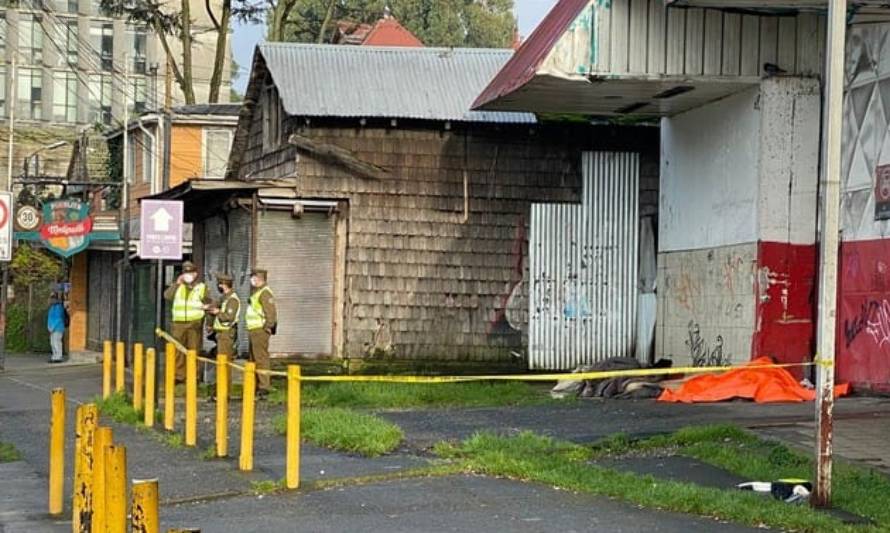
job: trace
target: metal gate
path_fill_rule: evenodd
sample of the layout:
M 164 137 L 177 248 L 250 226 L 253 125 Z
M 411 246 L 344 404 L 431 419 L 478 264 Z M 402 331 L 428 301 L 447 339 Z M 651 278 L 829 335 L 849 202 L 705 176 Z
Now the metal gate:
M 289 211 L 263 210 L 258 215 L 258 235 L 262 236 L 257 242 L 257 266 L 268 270 L 270 286 L 275 294 L 279 323 L 276 335 L 270 340 L 270 351 L 274 354 L 332 355 L 333 325 L 333 294 L 335 217 L 326 213 L 306 212 L 299 218 L 294 218 Z
M 568 369 L 616 356 L 632 356 L 637 314 L 638 201 L 639 159 L 636 153 L 586 152 L 582 156 L 583 193 L 581 205 L 533 204 L 531 208 L 529 314 L 529 364 L 532 369 Z

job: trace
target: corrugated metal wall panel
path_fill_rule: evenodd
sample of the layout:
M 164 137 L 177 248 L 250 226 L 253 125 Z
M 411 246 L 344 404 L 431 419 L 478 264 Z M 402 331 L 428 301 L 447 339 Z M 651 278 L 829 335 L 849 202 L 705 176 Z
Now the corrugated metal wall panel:
M 323 213 L 304 213 L 300 219 L 293 218 L 289 212 L 275 211 L 261 211 L 258 215 L 258 232 L 261 237 L 257 243 L 257 267 L 268 269 L 270 285 L 275 294 L 279 317 L 278 333 L 271 340 L 270 351 L 274 353 L 292 353 L 330 355 L 332 352 L 335 218 Z
M 241 208 L 230 211 L 227 215 L 229 231 L 227 237 L 227 269 L 233 277 L 236 291 L 242 303 L 242 315 L 239 321 L 238 340 L 239 351 L 246 353 L 250 347 L 243 317 L 244 309 L 247 304 L 250 293 L 249 272 L 251 268 L 250 257 L 251 230 L 252 226 L 250 213 Z
M 759 76 L 764 62 L 775 63 L 792 74 L 817 75 L 822 71 L 823 47 L 813 45 L 824 26 L 824 16 L 811 13 L 792 15 L 742 15 L 722 10 L 695 8 L 668 8 L 662 0 L 614 0 L 610 2 L 592 2 L 580 17 L 594 21 L 592 44 L 580 43 L 565 49 L 571 57 L 548 57 L 543 66 L 559 72 L 559 65 L 574 65 L 590 56 L 590 74 L 643 74 L 656 75 L 673 74 L 721 76 Z M 573 67 L 566 74 L 577 75 L 579 71 Z M 564 44 L 561 40 L 554 48 L 563 50 Z
M 587 152 L 583 156 L 583 199 L 581 205 L 557 204 L 533 204 L 531 210 L 529 317 L 529 362 L 532 369 L 567 369 L 611 357 L 632 355 L 637 313 L 638 200 L 639 156 L 632 153 Z

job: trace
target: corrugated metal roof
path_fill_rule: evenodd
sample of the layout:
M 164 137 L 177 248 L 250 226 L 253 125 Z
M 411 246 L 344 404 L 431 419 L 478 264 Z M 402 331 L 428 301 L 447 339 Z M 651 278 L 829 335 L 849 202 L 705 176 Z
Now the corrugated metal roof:
M 527 113 L 470 111 L 470 107 L 476 97 L 512 55 L 513 50 L 491 49 L 463 49 L 348 46 L 285 43 L 263 43 L 258 48 L 278 89 L 286 112 L 291 115 L 306 116 L 389 118 L 508 123 L 535 123 L 535 115 Z

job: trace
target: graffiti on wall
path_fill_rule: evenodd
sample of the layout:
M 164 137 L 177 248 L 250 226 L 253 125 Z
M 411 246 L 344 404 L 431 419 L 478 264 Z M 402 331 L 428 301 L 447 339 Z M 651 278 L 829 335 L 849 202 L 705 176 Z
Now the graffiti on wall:
M 722 336 L 718 334 L 713 343 L 709 345 L 701 334 L 699 323 L 690 320 L 688 327 L 688 336 L 686 343 L 693 366 L 699 367 L 708 366 L 722 366 L 730 364 L 730 357 L 724 354 L 724 340 Z
M 522 291 L 524 287 L 523 280 L 525 276 L 527 238 L 526 231 L 526 221 L 524 216 L 520 215 L 517 220 L 515 234 L 511 254 L 513 261 L 511 279 L 505 286 L 505 290 L 501 295 L 496 297 L 497 302 L 492 319 L 489 324 L 489 335 L 495 335 L 514 334 L 520 332 L 524 321 L 517 320 L 517 313 L 525 304 Z
M 861 333 L 865 332 L 879 349 L 890 346 L 890 301 L 885 299 L 881 301 L 871 299 L 861 304 L 859 312 L 854 317 L 844 320 L 844 326 L 843 330 L 845 343 L 847 348 L 858 338 Z

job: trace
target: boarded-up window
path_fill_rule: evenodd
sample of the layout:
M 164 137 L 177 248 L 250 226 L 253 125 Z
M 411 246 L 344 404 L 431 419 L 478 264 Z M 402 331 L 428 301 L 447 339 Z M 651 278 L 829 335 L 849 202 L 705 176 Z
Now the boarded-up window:
M 225 175 L 230 148 L 232 135 L 230 130 L 222 129 L 204 129 L 203 155 L 204 177 L 214 179 L 222 179 Z
M 270 151 L 278 148 L 281 140 L 281 116 L 279 95 L 277 89 L 274 85 L 271 84 L 264 87 L 262 95 L 262 116 L 263 138 L 263 147 L 264 151 Z

